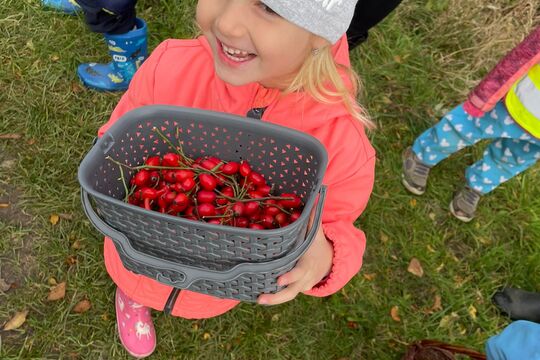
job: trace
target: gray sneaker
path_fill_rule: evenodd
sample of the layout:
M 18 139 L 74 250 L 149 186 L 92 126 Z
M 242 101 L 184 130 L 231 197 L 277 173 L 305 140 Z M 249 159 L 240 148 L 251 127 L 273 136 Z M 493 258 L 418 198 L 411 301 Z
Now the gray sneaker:
M 450 205 L 450 210 L 453 215 L 458 219 L 465 222 L 470 222 L 474 218 L 476 209 L 482 195 L 472 189 L 468 186 L 466 186 L 456 193 Z
M 427 181 L 429 175 L 430 167 L 421 162 L 419 158 L 414 153 L 411 147 L 408 147 L 402 154 L 403 163 L 402 178 L 402 183 L 408 191 L 416 195 L 421 195 L 426 191 Z

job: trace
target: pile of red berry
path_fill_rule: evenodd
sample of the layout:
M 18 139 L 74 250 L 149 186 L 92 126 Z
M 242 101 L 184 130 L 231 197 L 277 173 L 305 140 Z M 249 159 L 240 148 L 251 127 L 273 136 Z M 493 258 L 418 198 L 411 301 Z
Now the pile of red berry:
M 262 230 L 283 227 L 297 220 L 302 212 L 303 206 L 301 198 L 292 193 L 285 193 L 278 196 L 272 195 L 272 187 L 266 181 L 262 174 L 253 170 L 247 161 L 236 162 L 232 161 L 228 162 L 215 157 L 202 157 L 194 160 L 182 154 L 170 152 L 162 156 L 151 156 L 146 159 L 144 165 L 132 169 L 136 171 L 131 179 L 127 201 L 131 204 L 159 212 L 210 223 Z

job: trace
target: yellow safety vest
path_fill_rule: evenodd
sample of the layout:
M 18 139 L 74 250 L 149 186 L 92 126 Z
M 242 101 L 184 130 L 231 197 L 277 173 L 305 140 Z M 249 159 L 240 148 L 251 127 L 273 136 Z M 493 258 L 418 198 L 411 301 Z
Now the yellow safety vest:
M 506 96 L 505 101 L 508 111 L 514 120 L 521 126 L 536 138 L 540 138 L 540 64 L 536 64 L 531 69 L 526 76 L 514 84 Z

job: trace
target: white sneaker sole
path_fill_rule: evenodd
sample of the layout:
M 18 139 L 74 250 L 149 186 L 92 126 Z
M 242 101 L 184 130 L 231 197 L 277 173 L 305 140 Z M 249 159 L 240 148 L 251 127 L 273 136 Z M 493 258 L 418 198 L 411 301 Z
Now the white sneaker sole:
M 451 212 L 453 216 L 462 221 L 466 223 L 467 223 L 473 220 L 473 217 L 465 217 L 457 214 L 453 206 L 453 202 L 452 200 L 449 206 L 450 212 Z
M 405 177 L 403 173 L 402 176 L 402 183 L 406 189 L 410 192 L 415 195 L 423 195 L 425 192 L 425 190 L 420 190 L 410 185 L 405 179 Z

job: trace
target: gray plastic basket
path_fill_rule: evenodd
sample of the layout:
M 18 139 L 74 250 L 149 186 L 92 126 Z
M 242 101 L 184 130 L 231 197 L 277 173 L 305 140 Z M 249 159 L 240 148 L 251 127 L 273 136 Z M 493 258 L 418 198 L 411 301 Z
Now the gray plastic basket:
M 168 285 L 221 297 L 253 302 L 260 293 L 277 291 L 276 278 L 291 269 L 298 258 L 307 248 L 315 233 L 314 227 L 306 237 L 307 223 L 317 197 L 321 193 L 315 216 L 320 219 L 324 197 L 322 181 L 327 162 L 326 151 L 320 142 L 308 135 L 279 126 L 228 114 L 170 106 L 147 106 L 129 112 L 116 122 L 93 147 L 82 161 L 78 175 L 82 190 L 83 204 L 88 217 L 95 227 L 113 240 L 125 267 L 133 272 L 147 276 Z M 188 156 L 194 157 L 212 155 L 231 161 L 246 160 L 270 182 L 275 185 L 277 193 L 294 192 L 302 198 L 306 206 L 298 220 L 283 228 L 268 230 L 255 230 L 216 225 L 181 218 L 143 209 L 123 202 L 125 192 L 117 165 L 106 159 L 107 155 L 130 166 L 140 165 L 148 155 L 162 155 L 171 149 L 153 130 L 154 126 L 171 139 L 178 135 Z M 129 179 L 133 174 L 127 171 L 124 175 Z M 94 200 L 96 211 L 92 207 L 90 197 Z

